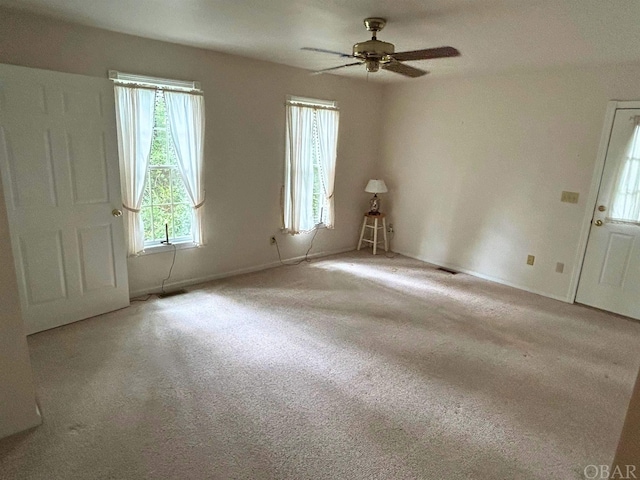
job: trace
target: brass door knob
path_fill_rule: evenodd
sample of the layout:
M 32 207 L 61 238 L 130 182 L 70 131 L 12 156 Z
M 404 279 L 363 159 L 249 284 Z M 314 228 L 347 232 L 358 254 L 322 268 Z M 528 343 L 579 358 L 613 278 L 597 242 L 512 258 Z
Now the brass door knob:
M 594 222 L 596 226 L 602 226 L 603 224 L 602 220 L 597 220 Z
M 112 215 L 115 217 L 121 217 L 122 215 L 122 211 L 119 209 L 113 209 L 112 211 Z

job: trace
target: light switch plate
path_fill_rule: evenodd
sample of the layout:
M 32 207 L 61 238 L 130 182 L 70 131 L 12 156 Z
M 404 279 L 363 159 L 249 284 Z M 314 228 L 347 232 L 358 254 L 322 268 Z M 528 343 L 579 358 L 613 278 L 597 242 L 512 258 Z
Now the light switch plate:
M 576 192 L 562 191 L 561 200 L 561 202 L 576 204 L 578 203 L 579 197 L 579 192 Z

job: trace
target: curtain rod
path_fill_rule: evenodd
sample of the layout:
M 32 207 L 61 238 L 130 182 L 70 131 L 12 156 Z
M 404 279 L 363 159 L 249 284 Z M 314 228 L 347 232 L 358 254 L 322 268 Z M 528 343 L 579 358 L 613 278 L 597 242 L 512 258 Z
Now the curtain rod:
M 108 77 L 117 85 L 127 87 L 157 90 L 157 89 L 175 92 L 179 92 L 191 94 L 202 94 L 199 82 L 191 81 L 175 80 L 129 73 L 121 72 L 114 70 L 108 70 Z
M 168 87 L 164 86 L 152 86 L 148 85 L 129 82 L 115 81 L 114 80 L 114 84 L 118 86 L 125 87 L 145 89 L 154 90 L 160 90 L 187 94 L 203 96 L 204 92 L 200 90 L 189 90 L 177 88 Z
M 306 103 L 302 102 L 288 101 L 284 103 L 286 104 L 284 105 L 290 105 L 310 108 L 313 109 L 322 109 L 326 110 L 339 111 L 339 108 L 336 106 L 322 105 Z

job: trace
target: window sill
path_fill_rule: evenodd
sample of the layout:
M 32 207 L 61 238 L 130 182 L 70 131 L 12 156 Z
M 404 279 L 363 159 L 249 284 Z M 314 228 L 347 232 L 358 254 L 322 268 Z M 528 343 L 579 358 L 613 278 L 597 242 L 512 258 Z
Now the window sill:
M 320 223 L 315 225 L 312 229 L 298 232 L 297 234 L 309 234 L 321 229 L 330 229 L 324 223 Z M 280 227 L 280 233 L 284 235 L 289 233 L 289 231 L 284 227 Z
M 140 252 L 137 256 L 143 256 L 174 251 L 174 245 L 176 250 L 183 250 L 188 249 L 199 248 L 199 246 L 192 242 L 181 242 L 168 245 L 163 244 L 147 246 L 144 251 Z

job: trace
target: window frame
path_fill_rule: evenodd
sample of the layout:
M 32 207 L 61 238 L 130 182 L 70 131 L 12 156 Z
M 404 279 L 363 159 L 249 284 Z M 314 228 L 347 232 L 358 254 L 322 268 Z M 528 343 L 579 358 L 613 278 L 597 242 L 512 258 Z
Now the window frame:
M 314 116 L 312 132 L 312 151 L 311 166 L 314 175 L 312 201 L 313 203 L 318 196 L 322 199 L 323 191 L 326 191 L 326 186 L 323 187 L 324 181 L 323 176 L 321 171 L 322 165 L 320 161 L 319 146 L 319 140 L 315 115 L 315 111 L 319 109 L 333 110 L 339 112 L 338 102 L 334 100 L 328 100 L 290 95 L 286 95 L 286 99 L 285 106 L 295 106 L 311 108 L 314 110 Z M 325 198 L 320 201 L 319 210 L 313 217 L 314 226 L 309 231 L 321 228 L 328 228 L 326 224 L 329 206 L 329 202 Z M 284 195 L 282 201 L 282 221 L 281 232 L 288 232 L 284 219 L 285 211 Z M 282 189 L 288 188 L 286 177 L 286 172 L 287 168 L 285 164 L 285 184 Z M 320 186 L 316 193 L 316 182 Z M 311 207 L 313 213 L 314 208 L 312 203 Z M 286 124 L 284 128 L 289 128 Z
M 175 202 L 173 196 L 173 175 L 179 175 L 184 186 L 184 180 L 181 175 L 179 166 L 166 163 L 162 165 L 153 165 L 150 160 L 145 177 L 145 185 L 144 190 L 150 187 L 149 198 L 151 202 L 149 205 L 141 204 L 141 211 L 146 208 L 151 208 L 151 219 L 152 217 L 151 232 L 155 231 L 155 225 L 153 221 L 153 207 L 170 205 L 172 210 L 171 217 L 173 224 L 170 228 L 175 229 L 175 215 L 172 209 L 177 205 L 185 205 L 190 209 L 192 208 L 189 202 Z M 153 203 L 154 195 L 153 191 L 150 185 L 153 170 L 169 170 L 169 183 L 170 195 L 172 202 L 168 204 L 157 204 Z M 155 112 L 156 104 L 154 111 L 154 121 L 152 143 L 158 130 L 163 130 L 166 138 L 164 145 L 166 158 L 168 159 L 170 154 L 169 150 L 175 147 L 168 124 L 162 127 L 155 125 Z M 189 243 L 192 242 L 193 224 L 191 224 L 191 232 L 187 235 L 176 237 L 169 236 L 170 243 L 175 244 Z M 166 245 L 166 240 L 155 239 L 149 240 L 144 239 L 144 248 L 151 248 Z M 155 93 L 157 102 L 157 95 L 164 90 L 158 86 Z
M 203 234 L 203 219 L 201 207 L 204 203 L 205 192 L 203 190 L 204 172 L 199 170 L 197 174 L 201 178 L 195 181 L 199 183 L 199 193 L 187 192 L 190 201 L 174 203 L 173 190 L 171 194 L 172 206 L 179 205 L 186 205 L 189 209 L 193 209 L 191 223 L 190 235 L 177 237 L 169 237 L 171 244 L 162 243 L 162 240 L 144 240 L 144 231 L 140 233 L 143 241 L 142 250 L 137 245 L 132 252 L 131 242 L 136 242 L 128 232 L 129 255 L 133 256 L 159 253 L 172 246 L 177 249 L 196 248 L 206 245 L 206 240 Z M 194 95 L 204 97 L 200 82 L 170 79 L 121 72 L 114 70 L 108 70 L 108 77 L 116 85 L 152 90 L 157 93 L 159 91 Z M 195 180 L 182 178 L 182 169 L 181 164 L 156 166 L 151 165 L 150 158 L 145 175 L 143 193 L 146 189 L 153 169 L 170 168 L 170 188 L 173 189 L 172 175 L 180 175 L 185 188 Z M 201 143 L 198 147 L 200 152 L 199 159 L 200 167 L 204 170 L 203 155 L 204 131 L 200 132 Z M 168 146 L 174 148 L 174 155 L 178 155 L 178 145 L 171 139 Z M 204 105 L 200 101 L 201 109 L 202 130 L 204 128 Z M 171 136 L 168 120 L 165 126 L 166 135 Z M 193 195 L 202 200 L 193 207 L 193 203 L 199 201 L 193 199 Z M 156 128 L 154 112 L 154 120 L 152 141 Z M 139 214 L 141 210 L 130 210 L 135 214 Z M 172 211 L 172 222 L 175 215 Z

